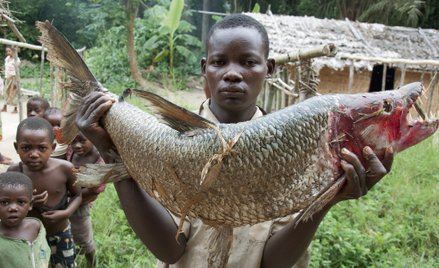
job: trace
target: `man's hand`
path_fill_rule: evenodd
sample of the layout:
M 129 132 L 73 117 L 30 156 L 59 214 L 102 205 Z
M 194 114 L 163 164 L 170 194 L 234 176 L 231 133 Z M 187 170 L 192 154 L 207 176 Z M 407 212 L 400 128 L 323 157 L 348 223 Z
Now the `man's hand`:
M 343 159 L 341 161 L 341 165 L 346 175 L 347 181 L 343 187 L 331 202 L 331 205 L 347 199 L 356 199 L 367 194 L 367 192 L 389 172 L 390 172 L 393 161 L 393 150 L 391 146 L 386 149 L 384 157 L 382 161 L 379 160 L 370 147 L 367 146 L 362 149 L 364 159 L 366 160 L 366 167 L 364 167 L 358 157 L 353 153 L 344 148 L 342 152 Z
M 47 203 L 48 197 L 48 193 L 49 192 L 45 191 L 39 194 L 33 194 L 32 199 L 32 203 L 33 207 L 40 207 Z M 34 189 L 33 193 L 37 192 L 36 191 L 36 189 Z
M 115 100 L 106 94 L 99 92 L 94 92 L 89 95 L 85 97 L 83 102 L 78 111 L 76 119 L 76 123 L 79 129 L 96 147 L 99 151 L 106 162 L 110 160 L 109 154 L 110 150 L 114 147 L 113 143 L 110 137 L 104 128 L 100 124 L 100 120 L 111 107 Z

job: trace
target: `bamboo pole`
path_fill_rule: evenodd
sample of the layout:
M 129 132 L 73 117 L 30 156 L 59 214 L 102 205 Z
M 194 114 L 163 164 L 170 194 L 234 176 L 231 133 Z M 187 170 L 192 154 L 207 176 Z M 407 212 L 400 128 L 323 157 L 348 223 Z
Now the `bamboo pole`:
M 294 62 L 296 61 L 309 59 L 317 57 L 326 56 L 331 57 L 335 56 L 337 52 L 337 48 L 334 44 L 330 43 L 325 45 L 315 47 L 307 50 L 294 52 L 280 55 L 273 57 L 276 63 L 280 65 L 289 62 Z
M 352 93 L 353 82 L 354 76 L 354 62 L 352 59 L 350 62 L 349 70 L 349 74 L 348 89 L 348 93 Z
M 387 70 L 387 64 L 383 64 L 383 69 L 382 80 L 381 91 L 385 91 L 386 82 Z
M 41 46 L 39 46 L 26 43 L 14 41 L 8 40 L 9 39 L 0 38 L 0 44 L 8 45 L 12 46 L 16 46 L 25 48 L 35 50 L 41 50 L 44 48 Z M 45 47 L 44 49 L 47 51 L 47 50 Z

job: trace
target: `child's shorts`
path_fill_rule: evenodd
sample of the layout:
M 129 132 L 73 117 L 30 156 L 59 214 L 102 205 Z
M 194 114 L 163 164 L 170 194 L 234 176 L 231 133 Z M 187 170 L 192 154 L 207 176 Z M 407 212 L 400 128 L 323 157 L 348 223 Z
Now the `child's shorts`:
M 96 248 L 93 237 L 93 232 L 91 219 L 90 214 L 90 208 L 89 204 L 83 204 L 71 215 L 70 219 L 71 225 L 71 229 L 76 245 L 78 245 L 80 249 L 79 253 L 82 254 L 87 253 L 94 252 Z
M 62 267 L 71 268 L 75 267 L 75 256 L 76 258 L 75 250 L 75 246 L 72 235 L 70 225 L 65 230 L 61 232 L 51 236 L 47 236 L 47 240 L 49 245 L 51 249 L 51 253 L 50 262 L 52 267 Z

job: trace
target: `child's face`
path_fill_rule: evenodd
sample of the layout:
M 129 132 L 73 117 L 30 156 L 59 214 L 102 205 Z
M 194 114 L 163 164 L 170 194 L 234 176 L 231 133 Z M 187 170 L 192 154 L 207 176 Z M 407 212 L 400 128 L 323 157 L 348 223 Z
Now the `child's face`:
M 77 155 L 82 156 L 86 155 L 92 150 L 94 145 L 84 136 L 80 133 L 81 134 L 78 134 L 71 144 L 73 150 Z
M 9 56 L 13 56 L 13 50 L 10 48 L 6 48 L 6 55 Z
M 202 59 L 202 71 L 204 75 L 211 94 L 211 101 L 214 102 L 224 109 L 230 111 L 238 111 L 256 105 L 256 100 L 263 86 L 264 81 L 267 75 L 271 75 L 274 68 L 274 61 L 265 59 L 265 48 L 261 34 L 255 28 L 249 28 L 237 27 L 239 28 L 221 29 L 215 30 L 208 41 L 208 48 L 207 59 Z
M 19 155 L 21 160 L 30 170 L 35 171 L 40 171 L 45 167 L 48 160 L 56 145 L 50 140 L 49 135 L 46 129 L 40 129 L 36 130 L 30 129 L 22 129 L 20 134 L 19 139 L 14 145 L 16 150 Z
M 27 215 L 28 211 L 32 208 L 31 202 L 32 198 L 25 186 L 21 185 L 16 185 L 12 186 L 5 186 L 0 189 L 0 220 L 2 225 L 9 228 L 18 226 Z
M 44 114 L 45 110 L 43 107 L 42 103 L 39 101 L 29 101 L 27 104 L 27 117 L 30 117 L 37 116 L 42 118 Z
M 45 116 L 46 121 L 47 119 L 53 127 L 60 127 L 61 122 L 62 118 L 63 117 L 61 113 L 52 113 Z

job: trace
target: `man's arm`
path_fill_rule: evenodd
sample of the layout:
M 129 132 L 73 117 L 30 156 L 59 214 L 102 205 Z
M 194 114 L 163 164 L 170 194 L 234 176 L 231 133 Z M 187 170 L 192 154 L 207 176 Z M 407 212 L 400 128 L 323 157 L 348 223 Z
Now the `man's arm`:
M 393 152 L 392 148 L 388 148 L 382 163 L 368 146 L 363 149 L 363 155 L 367 162 L 367 171 L 364 167 L 356 155 L 346 150 L 342 152 L 343 159 L 341 163 L 346 175 L 347 181 L 336 196 L 321 210 L 312 216 L 312 218 L 305 222 L 300 222 L 296 227 L 292 221 L 288 225 L 268 239 L 265 246 L 261 263 L 261 267 L 292 267 L 299 259 L 308 247 L 312 240 L 316 232 L 318 227 L 326 214 L 332 206 L 341 201 L 349 199 L 356 199 L 366 194 L 368 190 L 390 171 L 393 160 Z
M 139 185 L 132 179 L 125 179 L 114 184 L 122 206 L 128 221 L 136 234 L 154 255 L 159 259 L 166 263 L 172 264 L 179 260 L 185 250 L 186 244 L 186 240 L 183 234 L 178 235 L 178 242 L 176 239 L 177 227 L 173 219 L 167 210 L 160 204 L 139 187 Z M 99 123 L 100 120 L 110 108 L 114 101 L 109 96 L 102 93 L 93 93 L 86 98 L 79 110 L 76 121 L 79 129 L 97 148 L 105 162 L 109 163 L 113 162 L 111 150 L 114 146 L 108 134 Z

